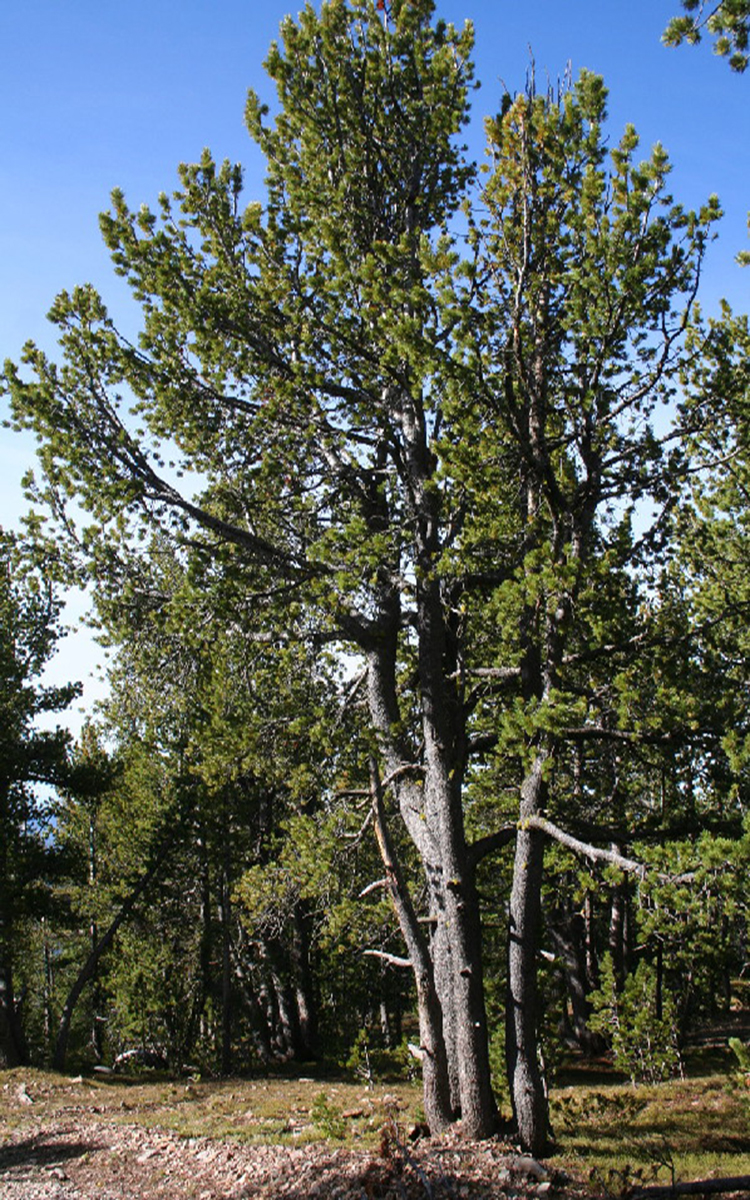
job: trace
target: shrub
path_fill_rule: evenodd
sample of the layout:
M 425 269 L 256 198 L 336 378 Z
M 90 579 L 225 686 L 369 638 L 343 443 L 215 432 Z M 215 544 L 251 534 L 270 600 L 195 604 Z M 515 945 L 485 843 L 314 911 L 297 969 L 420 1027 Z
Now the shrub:
M 629 1075 L 632 1082 L 660 1082 L 681 1071 L 681 1061 L 677 1042 L 674 1006 L 670 998 L 665 996 L 660 1017 L 657 1012 L 657 987 L 656 972 L 651 964 L 642 961 L 634 974 L 627 977 L 620 991 L 611 956 L 606 954 L 601 962 L 601 987 L 590 996 L 593 1012 L 590 1022 L 591 1029 L 602 1034 L 610 1043 L 616 1067 Z

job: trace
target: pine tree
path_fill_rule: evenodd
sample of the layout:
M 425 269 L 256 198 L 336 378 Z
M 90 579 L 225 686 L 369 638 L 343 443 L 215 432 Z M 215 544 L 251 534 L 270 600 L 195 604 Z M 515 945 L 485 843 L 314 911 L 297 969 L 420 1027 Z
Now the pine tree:
M 48 732 L 37 729 L 38 718 L 64 710 L 81 690 L 77 684 L 56 687 L 43 684 L 40 678 L 62 632 L 59 621 L 61 602 L 49 577 L 37 567 L 32 551 L 19 539 L 0 531 L 0 1054 L 8 1067 L 27 1062 L 29 1051 L 15 980 L 19 963 L 24 960 L 23 919 L 45 913 L 54 867 L 54 848 L 51 842 L 50 790 L 63 785 L 68 775 L 69 733 L 60 727 Z

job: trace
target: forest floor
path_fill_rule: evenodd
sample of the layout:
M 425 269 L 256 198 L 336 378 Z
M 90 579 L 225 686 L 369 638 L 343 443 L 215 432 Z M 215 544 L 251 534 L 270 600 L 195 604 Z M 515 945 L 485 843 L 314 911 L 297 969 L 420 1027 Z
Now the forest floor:
M 501 1139 L 476 1145 L 453 1134 L 444 1138 L 418 1138 L 420 1093 L 415 1084 L 372 1086 L 325 1078 L 218 1080 L 99 1075 L 73 1078 L 29 1069 L 0 1072 L 0 1197 L 5 1200 L 364 1200 L 506 1200 L 536 1197 L 563 1200 L 626 1197 L 640 1184 L 712 1177 L 750 1175 L 750 1101 L 726 1072 L 702 1071 L 700 1062 L 691 1078 L 637 1090 L 616 1079 L 604 1063 L 555 1089 L 551 1110 L 560 1152 L 542 1165 L 525 1158 Z

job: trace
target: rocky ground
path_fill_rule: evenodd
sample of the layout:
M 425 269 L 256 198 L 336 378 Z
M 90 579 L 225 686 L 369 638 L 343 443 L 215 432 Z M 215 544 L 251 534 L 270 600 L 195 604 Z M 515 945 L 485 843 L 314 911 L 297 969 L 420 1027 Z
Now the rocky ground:
M 258 1144 L 226 1137 L 185 1136 L 168 1129 L 147 1127 L 128 1118 L 140 1108 L 135 1098 L 123 1112 L 115 1112 L 107 1096 L 100 1104 L 101 1093 L 86 1090 L 74 1079 L 66 1089 L 22 1081 L 15 1074 L 5 1085 L 0 1117 L 0 1195 L 3 1200 L 257 1200 L 462 1200 L 581 1195 L 569 1183 L 500 1143 L 469 1144 L 458 1139 L 409 1141 L 409 1130 L 391 1117 L 384 1122 L 378 1144 L 358 1149 L 313 1140 L 301 1145 Z
M 71 1078 L 40 1071 L 0 1071 L 0 1200 L 532 1200 L 655 1199 L 674 1194 L 665 1184 L 670 1162 L 678 1179 L 711 1179 L 711 1188 L 739 1200 L 750 1200 L 750 1146 L 744 1097 L 723 1078 L 710 1076 L 636 1090 L 628 1086 L 605 1093 L 580 1086 L 560 1091 L 555 1112 L 562 1152 L 549 1163 L 537 1163 L 500 1140 L 477 1144 L 463 1140 L 458 1130 L 442 1138 L 427 1138 L 419 1121 L 419 1090 L 414 1084 L 371 1086 L 324 1078 L 228 1079 L 96 1076 Z M 694 1183 L 684 1193 L 703 1194 Z

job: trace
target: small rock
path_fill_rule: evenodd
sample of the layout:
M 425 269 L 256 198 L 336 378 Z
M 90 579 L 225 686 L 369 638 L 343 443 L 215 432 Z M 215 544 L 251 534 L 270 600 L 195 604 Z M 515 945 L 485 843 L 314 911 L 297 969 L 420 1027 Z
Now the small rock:
M 507 1167 L 513 1174 L 529 1176 L 541 1183 L 548 1180 L 548 1173 L 543 1166 L 539 1162 L 529 1155 L 518 1155 L 510 1157 L 507 1161 Z
M 160 1154 L 160 1150 L 157 1148 L 150 1148 L 137 1157 L 136 1161 L 140 1164 L 143 1164 Z

